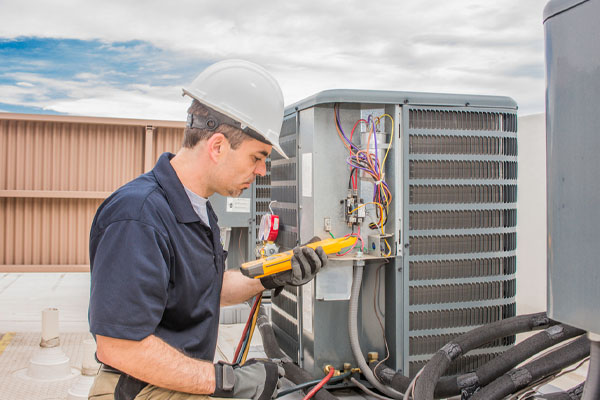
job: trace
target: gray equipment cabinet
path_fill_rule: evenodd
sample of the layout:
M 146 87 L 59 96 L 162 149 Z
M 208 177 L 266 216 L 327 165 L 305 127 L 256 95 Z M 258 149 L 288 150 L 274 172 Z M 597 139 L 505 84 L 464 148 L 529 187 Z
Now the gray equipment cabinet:
M 375 231 L 363 224 L 361 233 L 367 245 L 358 316 L 359 339 L 363 353 L 377 351 L 381 360 L 385 356 L 384 333 L 391 353 L 386 365 L 413 376 L 438 349 L 454 337 L 477 326 L 515 315 L 517 133 L 516 103 L 508 97 L 418 93 L 387 91 L 332 90 L 319 93 L 287 108 L 280 141 L 290 160 L 272 154 L 271 182 L 275 213 L 281 215 L 281 231 L 276 242 L 285 250 L 314 237 L 342 236 L 350 233 L 344 201 L 347 197 L 350 171 L 346 162 L 349 153 L 336 131 L 334 105 L 338 105 L 341 124 L 347 135 L 356 121 L 362 118 L 380 117 L 381 146 L 385 151 L 391 145 L 385 164 L 385 178 L 393 195 L 386 226 L 392 258 L 381 258 Z M 344 362 L 356 365 L 348 339 L 348 307 L 354 260 L 334 256 L 313 282 L 300 288 L 289 287 L 272 300 L 272 322 L 280 345 L 286 353 L 316 377 L 321 377 L 326 363 L 341 369 Z M 514 342 L 514 337 L 506 337 L 463 357 L 448 370 L 450 374 L 474 369 L 504 350 Z M 373 183 L 360 179 L 358 196 L 367 204 L 373 195 Z M 358 124 L 354 142 L 360 147 L 360 132 L 366 125 Z M 374 208 L 366 205 L 366 217 L 373 216 Z
M 600 26 L 597 21 L 600 14 L 600 0 L 582 1 L 549 1 L 544 11 L 544 21 L 546 45 L 547 91 L 546 104 L 547 160 L 548 259 L 548 311 L 549 317 L 600 335 L 600 320 L 597 316 L 600 305 L 600 270 L 598 266 L 600 255 L 598 242 L 600 222 L 598 203 L 600 196 L 600 181 L 598 177 L 600 146 Z

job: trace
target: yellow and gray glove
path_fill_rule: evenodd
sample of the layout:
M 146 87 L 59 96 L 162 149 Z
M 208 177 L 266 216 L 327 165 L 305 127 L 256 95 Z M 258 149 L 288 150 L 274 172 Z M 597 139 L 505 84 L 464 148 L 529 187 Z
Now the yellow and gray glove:
M 269 360 L 250 359 L 242 365 L 236 364 L 228 364 L 221 361 L 215 365 L 216 388 L 212 397 L 239 398 L 244 398 L 256 400 L 270 400 L 276 397 L 280 385 L 281 379 L 285 374 L 283 367 L 277 363 Z
M 270 289 L 282 287 L 287 285 L 298 286 L 303 285 L 313 279 L 320 269 L 326 265 L 327 261 L 327 256 L 323 249 L 319 246 L 314 250 L 309 247 L 297 247 L 293 249 L 293 255 L 291 261 L 292 269 L 260 278 L 261 282 L 266 289 Z

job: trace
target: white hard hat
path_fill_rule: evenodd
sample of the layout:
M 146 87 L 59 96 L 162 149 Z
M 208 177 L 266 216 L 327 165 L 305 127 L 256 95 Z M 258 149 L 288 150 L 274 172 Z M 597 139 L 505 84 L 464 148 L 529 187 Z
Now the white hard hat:
M 283 94 L 277 82 L 272 75 L 261 66 L 247 61 L 234 59 L 218 62 L 208 67 L 197 76 L 188 88 L 183 88 L 183 94 L 189 96 L 214 110 L 227 116 L 240 124 L 240 128 L 255 138 L 257 134 L 271 144 L 276 151 L 284 158 L 288 158 L 279 145 L 279 136 L 283 120 L 284 108 Z

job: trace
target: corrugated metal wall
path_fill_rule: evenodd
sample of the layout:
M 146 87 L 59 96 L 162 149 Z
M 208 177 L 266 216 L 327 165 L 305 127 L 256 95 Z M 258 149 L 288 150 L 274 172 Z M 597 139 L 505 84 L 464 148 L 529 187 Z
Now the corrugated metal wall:
M 0 272 L 89 271 L 88 242 L 89 228 L 97 207 L 115 189 L 152 167 L 160 154 L 165 151 L 175 152 L 180 147 L 184 122 L 14 114 L 0 113 Z

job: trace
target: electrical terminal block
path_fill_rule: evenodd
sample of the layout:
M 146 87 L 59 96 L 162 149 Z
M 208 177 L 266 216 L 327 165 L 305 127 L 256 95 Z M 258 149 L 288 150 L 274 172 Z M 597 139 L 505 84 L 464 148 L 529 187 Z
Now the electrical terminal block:
M 344 200 L 345 208 L 345 214 L 346 222 L 349 226 L 360 225 L 364 220 L 366 216 L 366 212 L 363 200 L 359 198 L 357 191 L 353 190 L 349 190 L 346 199 Z

